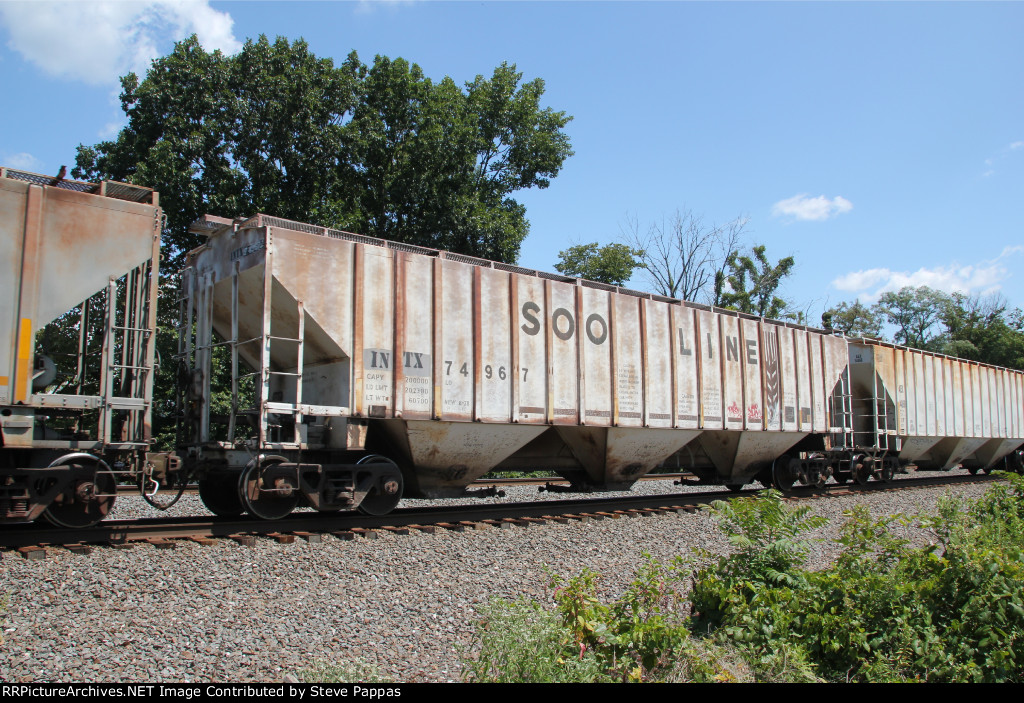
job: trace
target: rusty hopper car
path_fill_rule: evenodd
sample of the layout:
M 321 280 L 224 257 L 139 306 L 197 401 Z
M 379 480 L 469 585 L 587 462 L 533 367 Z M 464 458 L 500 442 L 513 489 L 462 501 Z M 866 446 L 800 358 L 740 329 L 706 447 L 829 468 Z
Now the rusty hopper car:
M 1016 451 L 1024 442 L 1024 374 L 1017 371 L 897 346 L 873 340 L 850 340 L 850 355 L 855 424 L 855 445 L 862 447 L 872 447 L 876 453 L 896 458 L 900 464 L 912 463 L 920 468 L 942 470 L 962 465 L 972 473 L 992 467 L 1008 456 L 1012 469 L 1021 470 L 1021 455 Z
M 454 254 L 407 246 L 261 215 L 242 222 L 207 216 L 193 228 L 210 236 L 207 244 L 191 253 L 183 281 L 182 402 L 189 459 L 205 477 L 199 486 L 215 513 L 248 511 L 268 517 L 286 514 L 302 498 L 323 510 L 360 505 L 370 512 L 390 511 L 403 493 L 430 497 L 462 494 L 469 483 L 494 467 L 549 468 L 570 479 L 576 489 L 623 489 L 675 453 L 705 480 L 739 487 L 756 475 L 781 485 L 866 473 L 880 476 L 897 458 L 872 451 L 856 452 L 847 339 L 821 331 Z M 213 412 L 211 377 L 216 352 L 232 370 L 232 388 L 219 413 Z
M 0 522 L 32 520 L 42 514 L 58 525 L 74 527 L 95 523 L 109 511 L 119 478 L 154 478 L 155 463 L 165 470 L 169 456 L 148 461 L 154 357 L 155 302 L 161 226 L 157 194 L 150 189 L 115 182 L 82 183 L 0 168 L 0 333 L 4 337 L 0 345 Z M 60 317 L 78 331 L 54 350 L 45 347 L 57 337 L 46 325 Z

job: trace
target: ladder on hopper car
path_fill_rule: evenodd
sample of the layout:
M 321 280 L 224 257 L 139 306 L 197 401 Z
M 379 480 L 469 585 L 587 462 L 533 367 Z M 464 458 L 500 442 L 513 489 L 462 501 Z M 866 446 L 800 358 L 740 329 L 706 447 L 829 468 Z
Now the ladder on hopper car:
M 230 401 L 226 432 L 227 443 L 234 444 L 243 418 L 257 419 L 257 438 L 261 446 L 271 443 L 298 447 L 302 444 L 301 428 L 303 417 L 302 392 L 305 325 L 305 310 L 302 302 L 298 300 L 298 329 L 295 337 L 272 333 L 272 316 L 264 314 L 260 335 L 239 340 L 239 308 L 238 273 L 236 265 L 231 277 L 231 337 L 219 342 L 214 340 L 212 323 L 213 311 L 213 286 L 211 281 L 202 281 L 194 266 L 183 269 L 180 294 L 176 301 L 178 308 L 178 352 L 176 356 L 181 374 L 189 374 L 187 378 L 180 377 L 177 407 L 179 422 L 177 436 L 177 445 L 202 443 L 210 440 L 210 400 L 213 353 L 219 347 L 227 347 L 230 355 Z M 270 362 L 271 344 L 296 344 L 296 371 L 273 370 Z M 294 401 L 271 397 L 271 380 L 273 376 L 294 378 Z M 239 374 L 241 350 L 250 345 L 257 350 L 247 355 L 256 362 L 257 371 Z M 249 378 L 255 379 L 251 402 L 242 399 L 245 393 L 240 386 Z M 188 424 L 187 435 L 183 436 L 183 424 Z M 202 408 L 198 415 L 193 409 L 196 404 Z M 291 417 L 291 422 L 281 422 L 284 417 Z
M 832 448 L 853 448 L 855 444 L 853 422 L 853 402 L 849 372 L 849 366 L 842 372 L 838 385 L 838 393 L 832 393 Z
M 874 377 L 874 388 L 872 396 L 873 427 L 875 428 L 875 447 L 882 452 L 899 451 L 900 440 L 895 429 L 895 405 L 893 405 L 893 413 L 891 419 L 888 407 L 890 403 L 881 377 L 876 373 Z

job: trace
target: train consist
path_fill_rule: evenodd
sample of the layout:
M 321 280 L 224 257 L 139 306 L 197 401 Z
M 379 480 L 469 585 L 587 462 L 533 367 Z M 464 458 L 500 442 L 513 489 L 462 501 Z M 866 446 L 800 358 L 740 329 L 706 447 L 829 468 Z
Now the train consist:
M 68 527 L 92 524 L 109 512 L 117 481 L 136 480 L 144 493 L 195 477 L 205 504 L 216 514 L 280 518 L 302 505 L 326 512 L 356 508 L 371 514 L 387 514 L 402 497 L 464 496 L 470 483 L 491 469 L 550 470 L 570 480 L 570 490 L 621 490 L 669 459 L 709 483 L 738 487 L 755 479 L 778 486 L 889 478 L 904 467 L 989 469 L 1007 462 L 1019 470 L 1024 439 L 1024 373 L 581 280 L 260 215 L 242 221 L 206 216 L 192 226 L 208 240 L 189 254 L 181 278 L 178 332 L 177 376 L 178 438 L 175 452 L 150 451 L 160 214 L 156 192 L 120 183 L 81 184 L 6 170 L 0 173 L 0 246 L 4 261 L 0 382 L 0 521 L 48 520 Z M 38 331 L 62 315 L 79 338 L 58 360 Z

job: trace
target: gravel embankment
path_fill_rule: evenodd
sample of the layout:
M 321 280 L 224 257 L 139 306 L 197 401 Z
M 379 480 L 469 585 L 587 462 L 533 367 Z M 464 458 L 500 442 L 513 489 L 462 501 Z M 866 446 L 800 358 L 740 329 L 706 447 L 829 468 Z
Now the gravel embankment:
M 586 566 L 601 573 L 609 594 L 624 588 L 647 552 L 660 561 L 691 553 L 696 546 L 719 552 L 727 545 L 704 513 L 457 533 L 382 535 L 379 540 L 343 542 L 327 535 L 319 545 L 298 540 L 289 546 L 263 539 L 250 549 L 224 539 L 209 547 L 183 542 L 173 551 L 142 545 L 123 550 L 101 547 L 84 557 L 53 548 L 45 561 L 29 561 L 8 550 L 0 561 L 0 597 L 8 594 L 7 614 L 0 617 L 4 641 L 0 646 L 0 681 L 157 681 L 172 682 L 273 681 L 318 663 L 366 662 L 398 681 L 458 681 L 461 655 L 469 645 L 478 606 L 491 598 L 546 597 L 550 573 L 571 577 Z M 931 512 L 942 488 L 813 501 L 816 511 L 835 520 L 856 503 L 868 503 L 875 514 Z M 112 517 L 125 518 L 149 510 L 139 499 L 121 499 Z M 197 497 L 185 496 L 173 512 L 181 514 L 203 512 Z M 634 492 L 671 492 L 680 490 L 661 481 L 638 484 Z M 811 563 L 822 564 L 836 551 L 823 541 L 815 547 Z M 510 489 L 505 500 L 537 500 L 536 488 Z M 959 489 L 967 498 L 981 495 L 988 487 L 978 484 Z

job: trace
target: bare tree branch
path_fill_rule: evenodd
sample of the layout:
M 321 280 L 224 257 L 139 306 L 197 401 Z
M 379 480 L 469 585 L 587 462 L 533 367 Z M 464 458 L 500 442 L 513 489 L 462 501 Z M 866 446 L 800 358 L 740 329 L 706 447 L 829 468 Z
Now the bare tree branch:
M 722 226 L 704 224 L 703 218 L 688 210 L 677 209 L 673 216 L 652 222 L 643 234 L 636 214 L 627 215 L 625 222 L 620 225 L 620 238 L 632 249 L 638 252 L 641 264 L 656 291 L 665 296 L 693 301 L 703 298 L 703 302 L 714 303 L 718 297 L 715 292 L 715 279 L 724 274 L 729 256 L 736 251 L 748 219 L 738 218 Z

